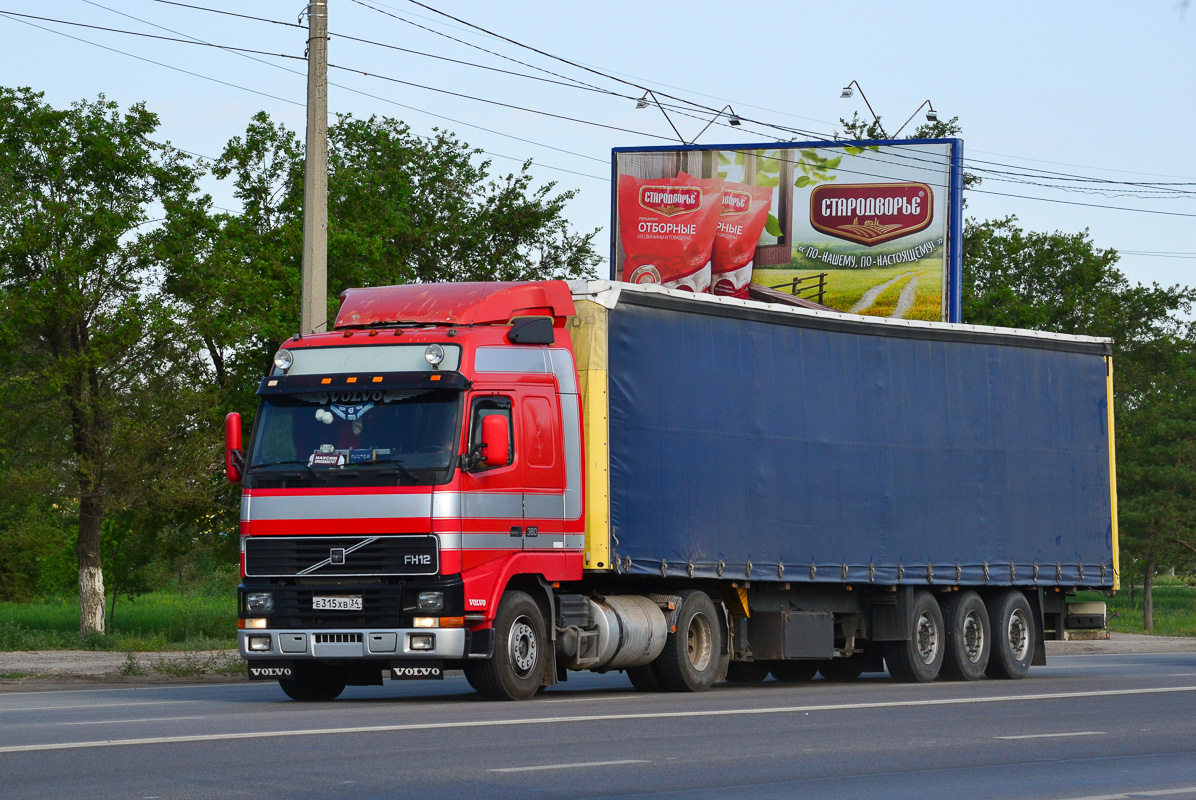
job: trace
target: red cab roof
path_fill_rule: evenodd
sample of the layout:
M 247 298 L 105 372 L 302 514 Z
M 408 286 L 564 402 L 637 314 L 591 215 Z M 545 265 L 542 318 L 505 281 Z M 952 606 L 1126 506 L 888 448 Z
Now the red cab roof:
M 472 282 L 405 285 L 348 289 L 339 296 L 342 302 L 333 328 L 360 327 L 390 323 L 450 324 L 461 325 L 507 323 L 514 317 L 534 315 L 555 317 L 561 325 L 565 317 L 576 313 L 569 287 L 562 281 L 536 282 Z

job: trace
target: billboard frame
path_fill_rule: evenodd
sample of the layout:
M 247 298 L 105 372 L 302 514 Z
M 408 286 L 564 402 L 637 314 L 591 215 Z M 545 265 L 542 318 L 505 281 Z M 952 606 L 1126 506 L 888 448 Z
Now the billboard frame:
M 770 141 L 758 143 L 686 144 L 637 147 L 617 147 L 611 149 L 611 196 L 609 256 L 609 279 L 619 281 L 616 269 L 618 238 L 617 214 L 618 206 L 618 155 L 626 153 L 727 151 L 731 150 L 758 150 L 799 149 L 852 146 L 857 147 L 923 145 L 946 144 L 950 147 L 948 185 L 949 189 L 948 208 L 948 234 L 946 267 L 946 300 L 947 322 L 961 323 L 962 309 L 963 139 L 953 138 L 881 140 L 827 140 L 800 142 L 794 141 Z

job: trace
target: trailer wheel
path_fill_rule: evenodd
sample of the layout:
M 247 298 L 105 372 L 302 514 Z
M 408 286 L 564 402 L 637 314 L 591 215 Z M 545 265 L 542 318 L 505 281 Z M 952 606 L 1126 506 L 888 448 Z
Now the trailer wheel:
M 942 606 L 945 630 L 945 651 L 940 676 L 946 680 L 976 680 L 982 677 L 989 662 L 992 643 L 991 628 L 988 613 L 982 600 L 975 591 L 965 591 L 948 597 Z
M 825 680 L 833 682 L 848 682 L 857 680 L 865 670 L 865 658 L 853 655 L 845 658 L 836 658 L 818 662 L 818 671 Z
M 682 600 L 676 616 L 676 630 L 668 635 L 663 651 L 653 664 L 655 672 L 663 690 L 675 692 L 709 690 L 718 676 L 722 644 L 721 629 L 715 605 L 704 592 L 693 590 L 681 593 Z
M 543 685 L 547 656 L 545 649 L 548 645 L 544 620 L 540 608 L 530 596 L 520 591 L 509 591 L 504 593 L 494 625 L 495 637 L 495 650 L 493 658 L 477 661 L 470 661 L 465 664 L 465 675 L 471 686 L 488 699 L 501 700 L 523 700 L 533 697 Z
M 636 691 L 645 692 L 659 692 L 663 690 L 652 664 L 642 666 L 626 668 L 626 673 Z
M 912 613 L 912 636 L 910 640 L 887 642 L 885 649 L 885 659 L 889 672 L 896 681 L 911 683 L 924 683 L 933 681 L 939 673 L 944 657 L 944 625 L 942 613 L 933 595 L 925 591 L 919 591 L 914 598 Z
M 771 662 L 770 670 L 774 678 L 778 681 L 789 683 L 802 683 L 810 681 L 818 671 L 820 662 L 812 660 L 785 660 Z
M 302 702 L 326 702 L 336 699 L 343 691 L 347 683 L 337 672 L 319 664 L 308 665 L 295 665 L 293 678 L 280 678 L 279 684 L 286 695 L 294 700 Z
M 993 643 L 986 671 L 988 677 L 997 678 L 1018 679 L 1027 675 L 1034 652 L 1036 633 L 1034 617 L 1027 599 L 1019 590 L 1008 590 L 997 597 L 989 607 L 989 620 Z
M 734 683 L 757 683 L 763 681 L 769 674 L 770 670 L 768 662 L 760 661 L 733 661 L 728 664 L 727 681 Z

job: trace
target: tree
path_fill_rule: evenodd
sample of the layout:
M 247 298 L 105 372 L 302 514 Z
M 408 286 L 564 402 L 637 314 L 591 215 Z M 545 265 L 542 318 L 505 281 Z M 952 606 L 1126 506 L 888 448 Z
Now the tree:
M 1096 247 L 1086 231 L 1075 234 L 1022 231 L 1014 217 L 983 222 L 970 221 L 964 232 L 963 318 L 964 322 L 1113 338 L 1115 402 L 1121 540 L 1127 552 L 1126 564 L 1135 561 L 1143 565 L 1144 613 L 1146 628 L 1152 629 L 1152 588 L 1154 572 L 1160 564 L 1180 551 L 1196 551 L 1196 454 L 1193 450 L 1196 386 L 1196 358 L 1191 327 L 1183 320 L 1196 297 L 1192 288 L 1132 285 L 1117 268 L 1117 252 Z
M 463 280 L 510 280 L 592 276 L 599 259 L 593 246 L 597 231 L 583 235 L 570 229 L 562 215 L 574 191 L 556 192 L 553 184 L 531 189 L 530 161 L 516 174 L 491 179 L 488 160 L 447 132 L 438 132 L 431 139 L 415 135 L 400 121 L 378 117 L 362 120 L 342 115 L 330 128 L 328 270 L 331 320 L 341 291 L 352 286 Z M 281 342 L 297 330 L 302 233 L 303 147 L 294 133 L 261 112 L 253 117 L 244 135 L 232 139 L 211 169 L 216 178 L 233 180 L 234 192 L 243 205 L 241 213 L 213 213 L 209 198 L 182 198 L 167 207 L 167 223 L 152 235 L 154 258 L 166 268 L 165 290 L 184 307 L 189 326 L 201 334 L 212 380 L 232 406 L 249 411 L 253 388 Z
M 20 480 L 78 511 L 76 543 L 81 633 L 103 632 L 105 603 L 101 548 L 102 523 L 111 510 L 155 501 L 163 492 L 161 463 L 188 459 L 185 439 L 170 436 L 188 430 L 191 349 L 176 333 L 170 309 L 156 293 L 156 274 L 139 258 L 140 230 L 151 222 L 150 209 L 191 193 L 196 175 L 181 153 L 150 140 L 158 119 L 140 103 L 123 113 L 103 98 L 55 110 L 31 89 L 0 89 L 0 393 L 7 401 L 1 412 L 6 449 L 23 454 L 21 459 L 7 462 L 2 482 Z

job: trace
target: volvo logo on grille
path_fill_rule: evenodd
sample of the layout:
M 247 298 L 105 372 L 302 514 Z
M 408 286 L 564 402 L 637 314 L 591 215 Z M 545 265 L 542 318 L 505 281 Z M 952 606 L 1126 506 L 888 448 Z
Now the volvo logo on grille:
M 330 551 L 330 555 L 329 560 L 331 565 L 345 565 L 345 560 L 346 552 L 344 548 L 332 548 Z

